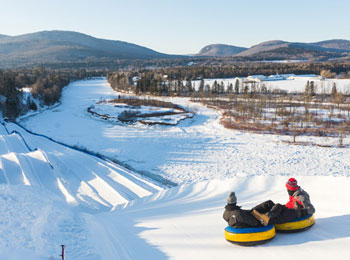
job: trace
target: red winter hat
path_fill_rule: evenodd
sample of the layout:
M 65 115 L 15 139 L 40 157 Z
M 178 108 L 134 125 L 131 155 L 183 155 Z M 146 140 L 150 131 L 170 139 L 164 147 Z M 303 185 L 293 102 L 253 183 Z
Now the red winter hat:
M 297 180 L 294 178 L 290 178 L 286 184 L 287 189 L 293 191 L 294 191 L 298 190 L 299 186 L 298 187 Z

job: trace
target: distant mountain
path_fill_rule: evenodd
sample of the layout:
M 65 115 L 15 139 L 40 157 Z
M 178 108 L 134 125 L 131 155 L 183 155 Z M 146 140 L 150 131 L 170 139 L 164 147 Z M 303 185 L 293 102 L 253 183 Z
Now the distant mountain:
M 333 40 L 330 40 L 318 42 L 312 43 L 310 44 L 324 48 L 331 49 L 337 49 L 343 51 L 350 51 L 350 41 L 348 40 L 337 39 Z
M 68 31 L 44 31 L 40 32 L 11 37 L 7 36 L 0 37 L 0 65 L 37 64 L 47 63 L 74 62 L 119 59 L 143 59 L 170 58 L 178 57 L 157 52 L 148 48 L 134 44 L 121 41 L 117 41 L 94 38 L 94 37 L 80 33 Z
M 230 45 L 220 44 L 214 44 L 206 46 L 205 47 L 201 49 L 199 53 L 194 56 L 200 56 L 219 57 L 227 57 L 232 56 L 239 53 L 244 51 L 248 49 L 247 48 L 234 46 Z
M 260 43 L 261 44 L 254 45 L 248 49 L 244 51 L 237 54 L 236 56 L 249 56 L 262 52 L 264 52 L 280 48 L 286 47 L 288 46 L 288 42 L 277 40 L 273 41 L 269 41 Z
M 54 64 L 54 66 L 63 66 L 79 67 L 90 66 L 98 68 L 102 66 L 118 66 L 118 64 L 136 64 L 134 60 L 142 60 L 142 64 L 149 62 L 153 59 L 168 59 L 169 65 L 174 65 L 173 58 L 186 58 L 190 56 L 171 55 L 160 53 L 151 49 L 127 42 L 101 39 L 77 32 L 67 31 L 44 31 L 40 32 L 15 36 L 9 36 L 0 34 L 0 67 L 19 67 L 42 64 Z M 222 44 L 214 44 L 206 46 L 193 56 L 198 57 L 233 57 L 239 61 L 274 60 L 311 60 L 350 59 L 350 41 L 337 39 L 311 43 L 294 42 L 280 41 L 281 40 L 264 42 L 248 48 Z
M 274 41 L 269 41 L 265 42 L 255 45 L 248 49 L 235 55 L 239 57 L 247 57 L 261 59 L 294 59 L 317 60 L 326 60 L 334 58 L 340 58 L 349 55 L 350 51 L 350 41 L 346 40 L 331 40 L 319 42 L 311 43 L 293 42 L 289 42 L 276 40 Z

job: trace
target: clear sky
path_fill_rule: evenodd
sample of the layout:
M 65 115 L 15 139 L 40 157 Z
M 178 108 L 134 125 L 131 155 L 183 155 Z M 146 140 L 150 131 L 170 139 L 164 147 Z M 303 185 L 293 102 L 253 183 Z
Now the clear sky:
M 196 53 L 207 44 L 220 43 L 246 47 L 268 40 L 278 40 L 310 42 L 331 39 L 350 39 L 350 0 L 296 0 L 290 1 L 280 0 L 147 0 L 0 0 L 0 34 L 16 35 L 46 30 L 67 30 L 81 32 L 100 38 L 125 41 L 148 47 L 157 51 L 172 54 L 187 54 Z

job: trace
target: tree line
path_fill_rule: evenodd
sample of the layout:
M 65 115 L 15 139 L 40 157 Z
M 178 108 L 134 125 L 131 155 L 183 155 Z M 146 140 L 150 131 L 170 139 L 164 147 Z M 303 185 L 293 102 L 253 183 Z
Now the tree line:
M 97 73 L 93 73 L 85 71 L 63 71 L 51 70 L 40 68 L 35 69 L 11 70 L 0 70 L 0 109 L 3 116 L 13 120 L 21 114 L 31 110 L 37 110 L 37 104 L 33 99 L 33 98 L 39 101 L 41 105 L 50 106 L 58 102 L 61 97 L 62 90 L 70 81 L 80 79 L 89 76 L 93 76 Z M 25 88 L 29 88 L 31 93 L 25 99 L 24 92 Z
M 325 62 L 323 63 L 289 63 L 285 64 L 267 63 L 245 63 L 233 65 L 226 65 L 222 64 L 217 66 L 188 66 L 166 67 L 147 69 L 122 70 L 108 74 L 108 80 L 112 87 L 121 91 L 133 92 L 137 94 L 173 95 L 174 93 L 178 95 L 187 95 L 193 93 L 194 91 L 191 81 L 195 80 L 215 78 L 222 78 L 243 77 L 260 74 L 267 75 L 272 75 L 277 73 L 282 74 L 315 74 L 323 76 L 327 78 L 350 78 L 350 63 L 335 63 Z M 222 87 L 219 82 L 219 87 L 214 86 L 214 92 L 218 93 L 222 92 Z M 132 80 L 137 76 L 138 80 Z M 230 88 L 235 86 L 227 86 Z M 207 86 L 201 86 L 204 88 Z

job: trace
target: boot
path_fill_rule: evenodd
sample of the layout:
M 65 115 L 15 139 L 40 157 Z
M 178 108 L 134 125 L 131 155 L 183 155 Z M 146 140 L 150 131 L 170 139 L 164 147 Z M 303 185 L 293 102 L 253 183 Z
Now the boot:
M 264 224 L 262 225 L 267 226 L 269 222 L 270 219 L 268 215 L 259 213 L 257 210 L 253 210 L 253 212 L 252 212 L 254 217 L 262 223 L 260 224 Z

